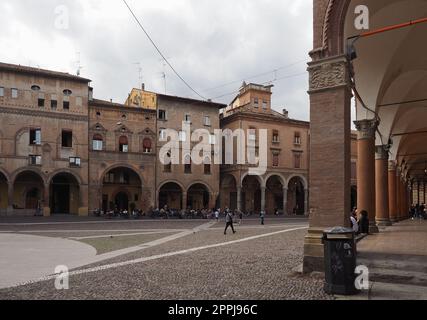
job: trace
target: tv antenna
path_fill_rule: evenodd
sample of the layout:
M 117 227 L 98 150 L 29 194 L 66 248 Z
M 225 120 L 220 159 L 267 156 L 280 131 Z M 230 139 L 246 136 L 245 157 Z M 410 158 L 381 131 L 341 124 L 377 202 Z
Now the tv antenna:
M 81 66 L 81 53 L 79 52 L 76 53 L 77 57 L 77 62 L 76 60 L 77 68 L 77 76 L 80 76 L 81 75 L 81 71 L 83 68 L 83 66 Z
M 142 70 L 141 64 L 140 62 L 137 62 L 133 64 L 137 66 L 137 70 L 138 74 L 139 85 L 141 85 L 143 78 L 142 74 L 143 68 Z
M 161 72 L 161 76 L 163 80 L 164 86 L 164 91 L 166 95 L 167 93 L 167 78 L 166 71 L 167 63 L 165 59 L 160 59 L 159 61 L 162 62 L 163 67 L 163 71 Z M 169 60 L 172 58 L 167 57 L 166 59 Z

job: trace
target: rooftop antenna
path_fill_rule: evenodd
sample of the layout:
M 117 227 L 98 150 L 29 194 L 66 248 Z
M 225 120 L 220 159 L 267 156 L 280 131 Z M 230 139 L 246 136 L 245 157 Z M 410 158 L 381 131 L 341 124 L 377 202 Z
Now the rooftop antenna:
M 77 68 L 77 76 L 80 76 L 81 74 L 81 69 L 83 69 L 83 67 L 81 65 L 81 53 L 79 52 L 76 53 L 77 57 L 77 62 L 76 60 Z
M 142 74 L 143 68 L 142 70 L 141 64 L 140 62 L 137 62 L 133 64 L 136 65 L 137 65 L 138 76 L 139 84 L 140 85 L 141 85 L 143 78 Z
M 166 74 L 166 70 L 167 64 L 165 59 L 161 59 L 158 61 L 162 62 L 163 66 L 163 71 L 161 72 L 161 76 L 163 80 L 164 84 L 164 91 L 166 95 L 167 93 L 167 85 Z M 168 57 L 166 59 L 168 60 L 172 59 Z

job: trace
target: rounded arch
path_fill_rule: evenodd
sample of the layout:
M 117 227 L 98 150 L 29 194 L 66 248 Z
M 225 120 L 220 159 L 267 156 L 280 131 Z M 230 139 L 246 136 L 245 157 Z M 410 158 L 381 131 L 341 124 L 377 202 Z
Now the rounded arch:
M 208 209 L 210 205 L 214 206 L 210 201 L 213 194 L 210 188 L 207 183 L 201 182 L 194 182 L 188 187 L 187 192 L 187 208 L 191 209 L 196 210 Z
M 258 181 L 260 185 L 260 187 L 265 187 L 265 182 L 263 178 L 261 176 L 257 175 L 249 175 L 249 173 L 245 173 L 242 177 L 240 183 L 240 187 L 244 186 L 243 185 L 243 183 L 247 177 L 253 177 L 258 180 Z
M 7 182 L 11 182 L 11 180 L 10 176 L 7 171 L 1 168 L 0 169 L 0 175 L 4 176 Z
M 304 190 L 307 190 L 308 188 L 308 181 L 305 176 L 298 174 L 294 174 L 290 176 L 289 176 L 287 181 L 287 185 L 289 185 L 289 183 L 290 183 L 292 179 L 296 178 L 300 178 L 302 180 L 303 184 Z
M 65 168 L 61 169 L 58 169 L 51 173 L 48 178 L 47 183 L 49 185 L 50 185 L 55 177 L 61 174 L 68 174 L 74 177 L 76 181 L 80 186 L 81 184 L 82 186 L 83 182 L 80 176 L 80 175 L 69 169 Z
M 214 193 L 213 192 L 211 186 L 205 182 L 201 181 L 193 181 L 188 187 L 186 190 L 187 192 L 193 187 L 197 185 L 201 185 L 205 187 L 210 194 Z
M 182 192 L 186 191 L 187 189 L 184 187 L 185 186 L 178 181 L 176 180 L 168 180 L 163 182 L 162 182 L 157 189 L 157 193 L 159 193 L 164 186 L 171 183 L 174 184 L 175 184 L 181 188 Z
M 23 167 L 25 168 L 21 168 L 14 171 L 10 177 L 10 181 L 13 183 L 15 183 L 17 178 L 23 173 L 27 172 L 31 172 L 39 176 L 44 184 L 46 185 L 47 183 L 47 179 L 45 174 L 40 170 L 36 168 L 28 167 Z
M 121 168 L 125 168 L 133 171 L 139 178 L 142 184 L 142 185 L 146 185 L 145 182 L 145 180 L 138 169 L 137 170 L 134 166 L 124 163 L 117 163 L 119 164 L 115 164 L 108 167 L 104 170 L 99 178 L 99 184 L 102 185 L 105 177 L 110 171 Z
M 269 173 L 264 179 L 266 185 L 267 185 L 269 180 L 274 177 L 280 178 L 279 179 L 283 186 L 287 186 L 288 185 L 288 181 L 282 174 L 278 173 Z

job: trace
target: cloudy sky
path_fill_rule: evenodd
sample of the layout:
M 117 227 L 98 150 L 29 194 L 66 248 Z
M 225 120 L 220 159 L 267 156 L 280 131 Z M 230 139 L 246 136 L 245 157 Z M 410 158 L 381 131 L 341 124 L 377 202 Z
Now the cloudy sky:
M 309 103 L 307 89 L 306 63 L 309 59 L 308 54 L 312 44 L 312 0 L 127 0 L 141 22 L 164 54 L 175 68 L 191 86 L 203 96 L 219 102 L 230 103 L 243 80 L 259 83 L 274 82 L 273 104 L 277 110 L 288 109 L 292 118 L 309 120 Z M 166 90 L 168 94 L 197 98 L 164 64 L 160 57 L 134 20 L 122 0 L 1 0 L 0 5 L 0 61 L 76 73 L 80 54 L 81 75 L 92 79 L 96 98 L 124 102 L 131 88 L 144 82 L 148 90 L 165 93 L 165 84 L 161 74 L 166 73 Z M 142 81 L 138 74 L 141 67 Z

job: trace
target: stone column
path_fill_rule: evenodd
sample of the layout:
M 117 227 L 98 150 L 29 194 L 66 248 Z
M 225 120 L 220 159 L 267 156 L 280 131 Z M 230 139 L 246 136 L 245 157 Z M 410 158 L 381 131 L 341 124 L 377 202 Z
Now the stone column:
M 13 209 L 13 205 L 14 199 L 13 194 L 14 196 L 14 189 L 13 182 L 8 182 L 8 200 L 7 215 L 12 215 L 14 210 Z
M 375 174 L 376 174 L 375 179 L 376 187 L 375 191 L 376 197 L 376 221 L 378 226 L 391 226 L 389 211 L 388 184 L 388 159 L 389 153 L 388 146 L 377 146 L 376 149 Z
M 285 216 L 289 213 L 287 211 L 288 195 L 288 189 L 287 187 L 283 187 L 283 212 Z
M 261 211 L 265 211 L 266 201 L 266 187 L 261 187 Z
M 389 182 L 388 186 L 389 208 L 389 212 L 390 222 L 393 223 L 397 222 L 397 186 L 396 167 L 396 163 L 393 161 L 389 161 L 388 174 L 388 178 Z
M 358 147 L 358 162 L 357 179 L 358 199 L 357 207 L 359 213 L 364 210 L 368 212 L 370 224 L 369 231 L 371 233 L 378 233 L 378 228 L 376 225 L 376 218 L 375 207 L 376 203 L 375 196 L 375 134 L 378 126 L 378 122 L 375 118 L 374 120 L 366 120 L 356 121 L 355 124 L 358 131 L 358 139 L 357 143 Z
M 237 187 L 237 207 L 238 211 L 242 211 L 242 189 L 241 187 Z
M 397 170 L 397 216 L 397 221 L 399 221 L 401 220 L 402 212 L 402 187 L 401 178 L 399 170 Z
M 309 189 L 305 189 L 304 192 L 304 215 L 307 216 L 309 215 L 309 209 L 308 211 L 309 201 Z
M 87 184 L 83 185 L 80 185 L 79 196 L 79 204 L 78 215 L 81 216 L 88 216 L 89 214 L 89 202 L 88 198 L 89 194 L 89 188 Z
M 50 204 L 50 186 L 47 184 L 44 185 L 43 202 L 43 214 L 45 217 L 49 217 L 51 215 Z
M 420 183 L 421 182 L 417 181 L 417 204 L 420 204 Z
M 187 210 L 188 205 L 187 203 L 188 199 L 188 195 L 187 192 L 183 192 L 182 195 L 182 208 L 183 210 Z
M 309 191 L 310 197 L 310 225 L 304 244 L 304 253 L 303 272 L 307 273 L 324 270 L 324 250 L 322 240 L 324 230 L 337 226 L 350 226 L 351 194 L 351 101 L 352 95 L 350 81 L 348 61 L 346 55 L 324 58 L 320 54 L 312 57 L 317 60 L 309 63 L 310 122 L 310 146 L 311 150 Z

